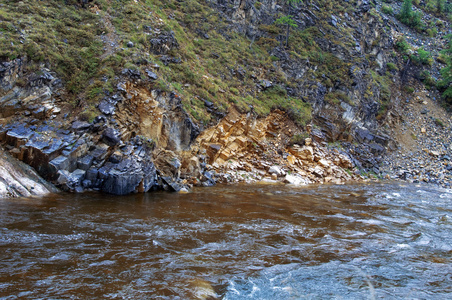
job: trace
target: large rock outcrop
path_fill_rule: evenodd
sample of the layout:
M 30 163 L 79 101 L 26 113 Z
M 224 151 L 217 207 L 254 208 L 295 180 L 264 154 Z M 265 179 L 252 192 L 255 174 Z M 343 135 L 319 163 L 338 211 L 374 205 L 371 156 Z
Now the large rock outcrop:
M 21 71 L 25 63 L 22 59 L 2 64 L 0 83 L 0 140 L 11 155 L 32 167 L 42 176 L 66 191 L 98 190 L 103 192 L 121 195 L 136 192 L 147 192 L 153 189 L 165 188 L 177 191 L 184 187 L 178 173 L 168 176 L 164 167 L 173 161 L 165 162 L 166 156 L 156 158 L 163 170 L 157 170 L 154 164 L 154 150 L 158 140 L 158 149 L 169 151 L 187 150 L 199 132 L 197 125 L 192 122 L 188 115 L 182 108 L 181 99 L 174 94 L 168 94 L 149 90 L 136 82 L 136 78 L 126 74 L 122 81 L 118 84 L 116 94 L 107 99 L 102 100 L 98 107 L 99 115 L 90 121 L 85 119 L 83 110 L 74 114 L 78 109 L 70 106 L 63 98 L 65 91 L 56 75 L 47 69 L 43 69 L 38 73 L 23 75 Z M 16 85 L 18 78 L 27 84 L 21 86 Z

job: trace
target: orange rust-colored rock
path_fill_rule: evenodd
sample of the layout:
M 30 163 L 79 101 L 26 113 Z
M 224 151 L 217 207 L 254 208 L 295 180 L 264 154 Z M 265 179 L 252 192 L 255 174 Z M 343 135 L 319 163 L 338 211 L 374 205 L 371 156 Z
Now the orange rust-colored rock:
M 284 173 L 288 172 L 305 179 L 299 182 L 338 183 L 356 179 L 355 177 L 347 173 L 344 168 L 352 168 L 353 164 L 346 156 L 329 150 L 308 138 L 305 146 L 296 145 L 288 146 L 293 135 L 301 132 L 284 112 L 276 110 L 264 118 L 258 118 L 251 114 L 241 114 L 233 108 L 228 115 L 220 121 L 217 125 L 207 129 L 198 136 L 193 145 L 192 157 L 196 153 L 204 153 L 209 166 L 217 172 L 222 174 L 225 181 L 230 182 L 243 181 L 248 182 L 257 181 L 272 176 L 268 172 L 270 166 L 278 166 Z M 181 163 L 189 165 L 189 161 Z

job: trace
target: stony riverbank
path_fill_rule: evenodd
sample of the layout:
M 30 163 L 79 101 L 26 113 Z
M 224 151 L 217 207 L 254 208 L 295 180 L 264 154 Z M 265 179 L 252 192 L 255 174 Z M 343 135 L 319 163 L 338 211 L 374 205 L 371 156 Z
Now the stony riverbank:
M 116 87 L 110 110 L 102 111 L 102 101 L 97 108 L 103 113 L 90 120 L 83 117 L 83 111 L 65 102 L 65 91 L 55 73 L 45 68 L 39 75 L 26 78 L 29 83 L 24 87 L 18 87 L 14 84 L 21 73 L 23 61 L 18 60 L 4 65 L 2 88 L 7 91 L 0 99 L 0 140 L 11 155 L 31 166 L 45 179 L 54 183 L 63 191 L 78 192 L 92 190 L 121 195 L 136 192 L 146 192 L 158 189 L 173 191 L 185 191 L 196 185 L 208 186 L 220 182 L 248 182 L 264 180 L 283 181 L 295 184 L 322 183 L 339 183 L 360 179 L 355 170 L 357 160 L 346 152 L 335 149 L 328 149 L 325 136 L 320 129 L 309 126 L 305 129 L 297 125 L 286 112 L 276 109 L 266 117 L 260 117 L 253 112 L 241 113 L 233 107 L 218 123 L 201 131 L 182 108 L 181 100 L 177 95 L 147 88 L 145 84 L 132 80 L 126 76 Z

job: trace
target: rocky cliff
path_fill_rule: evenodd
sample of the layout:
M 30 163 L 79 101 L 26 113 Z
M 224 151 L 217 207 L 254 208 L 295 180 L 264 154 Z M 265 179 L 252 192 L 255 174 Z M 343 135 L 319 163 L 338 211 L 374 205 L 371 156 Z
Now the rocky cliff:
M 43 177 L 65 191 L 97 190 L 115 194 L 151 191 L 157 189 L 184 191 L 195 185 L 210 185 L 220 182 L 284 181 L 291 184 L 335 183 L 381 177 L 401 177 L 421 173 L 400 164 L 390 167 L 384 164 L 386 156 L 396 150 L 404 152 L 410 143 L 412 153 L 436 152 L 434 166 L 441 175 L 427 174 L 409 178 L 450 186 L 450 115 L 439 108 L 440 96 L 437 90 L 426 91 L 424 76 L 427 68 L 431 77 L 440 77 L 441 59 L 432 60 L 430 64 L 423 64 L 418 49 L 428 49 L 433 57 L 438 57 L 450 24 L 442 15 L 425 14 L 426 21 L 436 18 L 435 28 L 439 29 L 434 37 L 413 31 L 382 10 L 400 9 L 400 3 L 373 1 L 308 1 L 292 7 L 283 1 L 210 0 L 206 1 L 124 1 L 115 4 L 107 1 L 32 3 L 2 3 L 3 18 L 9 21 L 1 36 L 5 41 L 0 68 L 0 140 L 11 155 L 31 166 Z M 420 101 L 436 107 L 421 115 L 429 118 L 408 139 L 401 131 L 408 118 L 424 108 L 412 104 Z M 286 29 L 275 25 L 275 19 L 290 13 L 295 23 L 288 36 Z M 434 130 L 442 140 L 430 144 L 417 137 Z M 52 20 L 39 27 L 33 22 L 44 16 Z M 411 46 L 402 53 L 398 46 L 402 40 Z M 28 18 L 28 23 L 16 19 L 20 16 Z M 416 152 L 417 146 L 426 150 Z

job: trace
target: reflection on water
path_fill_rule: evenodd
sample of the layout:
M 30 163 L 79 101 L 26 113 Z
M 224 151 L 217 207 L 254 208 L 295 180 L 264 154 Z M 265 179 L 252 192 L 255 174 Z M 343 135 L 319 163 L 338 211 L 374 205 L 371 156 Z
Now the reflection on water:
M 374 184 L 370 185 L 320 186 L 297 188 L 285 186 L 222 186 L 198 189 L 189 194 L 154 193 L 117 197 L 96 194 L 62 195 L 41 199 L 0 200 L 0 299 L 70 298 L 135 299 L 289 299 L 443 299 L 452 297 L 452 195 L 450 191 L 415 185 Z

